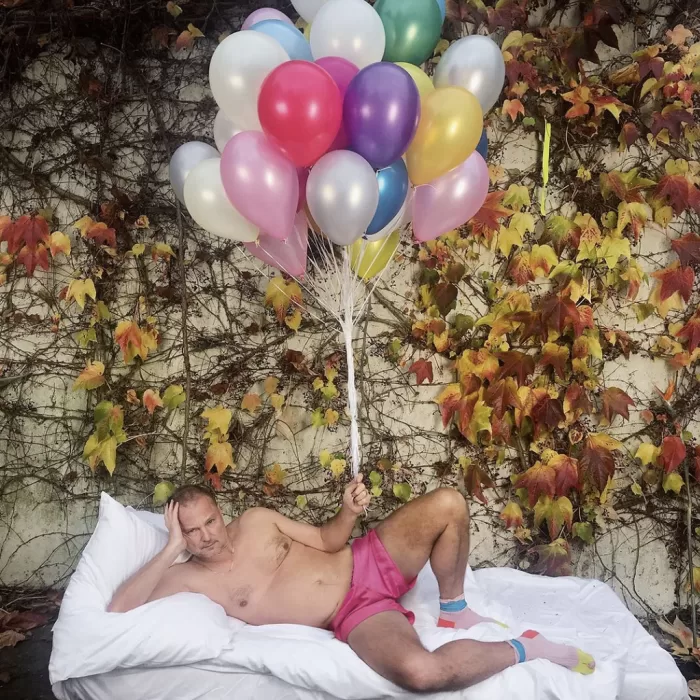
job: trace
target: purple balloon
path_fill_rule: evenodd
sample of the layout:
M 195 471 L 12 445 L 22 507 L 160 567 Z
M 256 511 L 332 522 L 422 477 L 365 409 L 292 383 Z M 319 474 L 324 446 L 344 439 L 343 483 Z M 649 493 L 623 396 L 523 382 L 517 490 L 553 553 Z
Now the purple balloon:
M 461 164 L 449 172 L 427 184 L 419 186 L 415 189 L 413 204 L 413 232 L 417 241 L 423 242 L 432 240 L 469 221 L 481 208 L 488 194 L 489 178 L 488 168 L 482 156 L 475 151 Z
M 362 156 L 376 169 L 388 167 L 405 153 L 416 132 L 420 117 L 420 96 L 414 81 L 404 69 L 390 62 L 379 62 L 370 65 L 360 71 L 350 84 L 344 99 L 344 124 L 350 140 L 350 148 Z
M 247 17 L 242 26 L 242 30 L 246 30 L 250 28 L 255 24 L 267 20 L 277 20 L 282 21 L 294 26 L 294 24 L 290 18 L 278 10 L 271 8 L 261 8 L 254 11 Z
M 314 62 L 328 72 L 340 90 L 341 96 L 343 100 L 349 86 L 354 77 L 359 73 L 359 69 L 351 62 L 341 57 L 330 56 L 318 59 Z M 349 145 L 349 139 L 344 124 L 341 123 L 340 131 L 328 151 L 341 150 L 347 149 Z
M 284 241 L 279 240 L 261 233 L 258 239 L 254 242 L 244 244 L 250 254 L 269 265 L 278 269 L 295 278 L 302 278 L 305 274 L 307 258 L 308 242 L 308 220 L 303 210 L 296 214 L 294 229 L 291 235 Z

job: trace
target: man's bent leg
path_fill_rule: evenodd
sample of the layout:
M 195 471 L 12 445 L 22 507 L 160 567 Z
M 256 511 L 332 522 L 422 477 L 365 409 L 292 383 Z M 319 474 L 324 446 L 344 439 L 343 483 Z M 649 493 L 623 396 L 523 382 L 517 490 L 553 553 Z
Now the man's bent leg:
M 516 660 L 513 647 L 506 642 L 496 643 L 486 643 L 469 640 L 459 640 L 447 643 L 433 652 L 426 651 L 412 626 L 400 612 L 390 611 L 370 617 L 355 628 L 349 635 L 348 643 L 361 659 L 378 673 L 405 689 L 415 692 L 434 692 L 462 689 L 479 682 L 515 664 Z

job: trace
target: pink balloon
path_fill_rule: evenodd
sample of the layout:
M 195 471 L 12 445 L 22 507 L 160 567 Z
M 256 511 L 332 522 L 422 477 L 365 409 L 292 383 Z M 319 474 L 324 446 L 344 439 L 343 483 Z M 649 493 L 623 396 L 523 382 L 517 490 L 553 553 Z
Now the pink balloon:
M 255 24 L 267 20 L 280 20 L 294 26 L 292 20 L 283 13 L 273 8 L 261 8 L 254 11 L 247 17 L 242 26 L 242 30 L 247 30 Z
M 332 78 L 340 90 L 342 100 L 343 99 L 350 83 L 360 70 L 354 64 L 344 58 L 333 56 L 319 58 L 315 63 L 324 69 Z M 328 151 L 348 149 L 349 144 L 349 140 L 342 122 L 340 129 L 334 141 Z
M 221 177 L 228 198 L 239 213 L 269 236 L 281 240 L 288 238 L 293 231 L 299 196 L 299 181 L 296 168 L 260 131 L 245 131 L 237 134 L 228 141 L 221 156 Z
M 308 222 L 305 212 L 301 211 L 296 215 L 293 233 L 284 242 L 261 233 L 257 241 L 244 244 L 250 254 L 267 264 L 280 270 L 293 277 L 299 278 L 303 277 L 306 269 L 308 242 Z
M 297 211 L 302 211 L 306 203 L 306 187 L 310 172 L 310 169 L 305 167 L 296 168 L 299 182 L 299 196 L 298 200 Z
M 416 240 L 422 242 L 432 240 L 447 232 L 464 224 L 476 214 L 484 203 L 488 192 L 489 180 L 488 168 L 483 158 L 475 151 L 461 164 L 444 175 L 427 184 L 416 187 L 413 202 L 413 230 Z

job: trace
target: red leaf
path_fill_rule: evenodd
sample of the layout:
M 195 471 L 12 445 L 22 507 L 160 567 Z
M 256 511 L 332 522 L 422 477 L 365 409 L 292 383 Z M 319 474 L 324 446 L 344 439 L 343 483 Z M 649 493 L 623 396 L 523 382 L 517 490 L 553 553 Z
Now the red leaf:
M 528 554 L 536 556 L 536 561 L 529 567 L 528 572 L 533 573 L 544 574 L 548 576 L 568 576 L 572 574 L 570 551 L 568 543 L 564 539 L 560 538 L 547 545 L 539 545 L 532 547 L 528 550 Z
M 542 325 L 541 314 L 528 311 L 520 311 L 514 313 L 509 316 L 510 320 L 520 323 L 520 340 L 523 342 L 532 337 L 545 336 Z
M 655 190 L 654 195 L 656 198 L 668 200 L 673 209 L 675 215 L 678 216 L 690 206 L 700 213 L 700 192 L 695 185 L 687 180 L 685 176 L 681 175 L 666 175 L 659 182 Z
M 25 266 L 28 277 L 32 276 L 37 265 L 45 270 L 49 269 L 48 249 L 44 245 L 40 245 L 35 248 L 24 246 L 20 251 L 17 257 L 17 263 Z
M 681 123 L 688 123 L 693 124 L 694 120 L 691 113 L 682 108 L 678 108 L 673 105 L 669 105 L 660 112 L 654 112 L 651 130 L 653 136 L 657 136 L 660 131 L 664 128 L 668 129 L 669 134 L 675 139 L 680 139 L 681 135 Z
M 421 384 L 424 382 L 433 383 L 433 368 L 432 363 L 424 359 L 420 359 L 412 364 L 408 371 L 409 374 L 413 373 L 416 377 L 417 384 Z
M 573 412 L 573 420 L 577 420 L 582 415 L 586 415 L 591 413 L 592 407 L 590 400 L 588 398 L 585 388 L 576 382 L 574 382 L 567 389 L 564 400 L 564 408 L 566 413 Z
M 566 372 L 566 365 L 569 358 L 569 350 L 564 346 L 559 346 L 553 343 L 546 343 L 543 349 L 543 354 L 539 361 L 539 365 L 544 368 L 551 366 L 555 371 L 559 378 L 564 379 Z
M 580 465 L 584 473 L 595 487 L 602 493 L 606 486 L 609 478 L 613 476 L 615 469 L 615 462 L 612 452 L 604 446 L 595 443 L 590 436 L 586 439 L 580 461 Z
M 565 421 L 565 415 L 562 406 L 561 400 L 557 398 L 556 399 L 546 395 L 533 407 L 531 415 L 536 427 L 535 432 L 538 436 L 542 425 L 546 426 L 551 430 L 557 427 L 561 422 Z
M 596 48 L 599 38 L 598 33 L 584 28 L 579 30 L 574 33 L 571 39 L 562 52 L 562 59 L 572 73 L 577 73 L 580 59 L 594 63 L 599 63 L 599 59 L 596 52 Z
M 514 408 L 519 407 L 520 403 L 517 394 L 517 386 L 513 378 L 510 377 L 506 379 L 500 379 L 489 386 L 485 393 L 485 403 L 493 409 L 494 416 L 498 419 L 502 419 L 508 407 Z
M 672 265 L 662 270 L 653 273 L 653 277 L 661 281 L 660 300 L 664 301 L 670 297 L 676 292 L 679 292 L 682 298 L 687 302 L 689 301 L 693 286 L 695 277 L 692 267 L 682 267 L 677 263 L 673 263 Z
M 681 265 L 685 266 L 692 265 L 700 265 L 700 237 L 695 233 L 688 233 L 681 237 L 671 242 L 672 247 L 679 257 Z
M 620 137 L 620 143 L 624 143 L 628 148 L 636 141 L 639 136 L 639 131 L 635 124 L 631 122 L 626 122 L 623 126 L 621 130 Z
M 662 441 L 661 452 L 658 458 L 658 463 L 663 467 L 666 474 L 672 472 L 682 463 L 686 456 L 686 447 L 682 440 L 676 436 L 668 436 Z
M 103 222 L 98 222 L 87 231 L 86 238 L 92 239 L 98 244 L 113 248 L 116 248 L 116 233 L 114 228 L 110 228 Z
M 503 191 L 489 192 L 482 207 L 472 219 L 471 223 L 494 232 L 499 229 L 499 220 L 514 213 L 513 211 L 502 206 L 500 204 L 506 193 Z
M 484 504 L 488 502 L 482 491 L 483 488 L 494 488 L 494 483 L 486 472 L 479 467 L 476 463 L 470 463 L 464 469 L 464 481 L 465 487 L 470 496 L 475 497 Z
M 535 367 L 534 358 L 530 355 L 517 351 L 502 352 L 497 354 L 498 359 L 504 363 L 497 374 L 500 379 L 511 376 L 517 377 L 520 385 L 524 384 L 528 376 L 534 373 Z
M 516 482 L 517 488 L 525 488 L 528 492 L 529 503 L 530 507 L 534 506 L 541 495 L 553 497 L 556 491 L 556 470 L 548 464 L 544 465 L 538 462 L 534 466 L 529 468 Z
M 605 390 L 603 394 L 603 415 L 608 422 L 611 423 L 615 415 L 621 415 L 624 419 L 629 420 L 629 406 L 635 407 L 634 401 L 622 390 L 616 387 L 612 387 Z
M 492 32 L 498 27 L 503 27 L 506 31 L 510 31 L 516 27 L 523 26 L 527 23 L 527 14 L 526 10 L 527 0 L 501 0 L 496 4 L 496 8 L 487 8 L 487 12 L 489 27 Z
M 217 472 L 212 470 L 205 473 L 204 476 L 204 481 L 210 484 L 213 489 L 217 491 L 221 490 L 222 486 L 221 480 L 221 476 Z
M 680 339 L 684 339 L 688 341 L 688 350 L 692 353 L 700 344 L 700 307 L 698 309 L 688 322 L 683 326 L 677 334 L 676 337 Z
M 48 243 L 49 239 L 49 228 L 47 223 L 43 217 L 24 215 L 14 222 L 4 227 L 0 232 L 0 242 L 7 241 L 8 245 L 8 251 L 11 255 L 15 253 L 25 246 L 31 249 L 35 249 L 39 243 Z
M 542 301 L 540 309 L 543 327 L 544 326 L 562 334 L 568 325 L 572 326 L 576 335 L 580 335 L 581 329 L 581 317 L 576 305 L 570 298 L 559 295 L 551 295 Z
M 579 481 L 578 460 L 566 455 L 558 455 L 549 461 L 548 466 L 555 468 L 555 494 L 559 496 L 565 496 L 573 489 L 577 489 Z

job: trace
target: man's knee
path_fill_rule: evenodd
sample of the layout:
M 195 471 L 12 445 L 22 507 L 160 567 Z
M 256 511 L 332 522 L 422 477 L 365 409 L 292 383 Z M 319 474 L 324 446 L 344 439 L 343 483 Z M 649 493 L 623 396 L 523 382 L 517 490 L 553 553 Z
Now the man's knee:
M 452 520 L 463 518 L 469 520 L 469 512 L 467 503 L 464 497 L 455 489 L 444 487 L 434 490 L 435 507 L 439 512 L 443 513 Z
M 406 654 L 394 672 L 392 680 L 398 685 L 406 690 L 416 693 L 424 693 L 442 690 L 442 680 L 440 676 L 439 669 L 432 655 L 428 652 L 412 654 Z

